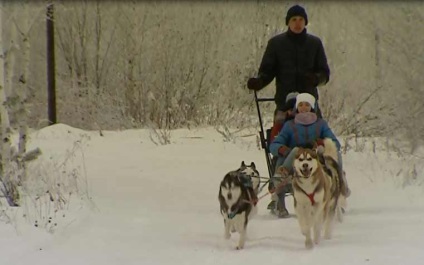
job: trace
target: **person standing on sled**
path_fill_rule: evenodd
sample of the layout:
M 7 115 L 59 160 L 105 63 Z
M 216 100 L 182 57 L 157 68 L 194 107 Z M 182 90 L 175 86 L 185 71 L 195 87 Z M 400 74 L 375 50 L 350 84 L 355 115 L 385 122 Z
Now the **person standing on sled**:
M 286 19 L 287 31 L 275 36 L 269 40 L 261 62 L 257 76 L 249 78 L 247 82 L 248 89 L 258 91 L 262 89 L 272 82 L 275 77 L 276 85 L 275 101 L 276 107 L 275 111 L 273 136 L 277 135 L 281 127 L 282 120 L 285 115 L 283 109 L 287 96 L 291 92 L 310 93 L 318 100 L 318 86 L 324 85 L 329 81 L 330 71 L 327 61 L 326 54 L 320 38 L 307 33 L 306 25 L 308 24 L 308 18 L 305 9 L 298 5 L 294 5 L 287 12 Z M 318 117 L 322 117 L 318 104 L 315 107 Z
M 315 111 L 316 101 L 314 96 L 308 93 L 297 94 L 295 107 L 296 109 L 294 119 L 286 122 L 278 135 L 270 146 L 270 150 L 273 155 L 278 157 L 276 164 L 276 168 L 283 167 L 284 176 L 276 174 L 273 179 L 275 187 L 278 187 L 282 180 L 286 178 L 292 170 L 292 166 L 298 147 L 307 147 L 314 143 L 318 144 L 318 149 L 323 147 L 323 139 L 328 138 L 332 139 L 336 145 L 338 152 L 338 171 L 343 177 L 342 159 L 340 149 L 340 144 L 336 137 L 324 119 L 318 117 Z M 285 194 L 290 184 L 286 184 L 281 190 L 277 188 L 276 192 L 279 199 L 275 211 L 279 217 L 288 217 L 289 215 L 285 205 Z M 342 195 L 349 196 L 350 192 L 345 177 L 342 186 Z
M 248 89 L 258 91 L 270 84 L 275 77 L 276 84 L 274 120 L 269 141 L 271 142 L 282 128 L 288 109 L 284 107 L 288 95 L 292 92 L 296 92 L 301 93 L 306 92 L 314 95 L 318 100 L 318 86 L 324 85 L 329 81 L 330 73 L 325 51 L 320 38 L 307 33 L 308 16 L 304 8 L 298 5 L 294 5 L 287 11 L 285 22 L 288 27 L 287 31 L 275 36 L 269 40 L 261 62 L 257 76 L 249 78 L 247 84 Z M 323 117 L 322 116 L 317 102 L 314 107 L 319 118 Z M 267 208 L 274 208 L 273 200 Z M 268 189 L 273 189 L 271 182 Z

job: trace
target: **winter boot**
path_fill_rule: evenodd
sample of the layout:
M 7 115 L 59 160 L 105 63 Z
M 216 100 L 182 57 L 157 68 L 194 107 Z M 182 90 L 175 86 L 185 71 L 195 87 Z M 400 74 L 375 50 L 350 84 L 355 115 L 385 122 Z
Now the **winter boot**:
M 274 181 L 275 191 L 275 193 L 279 194 L 282 190 L 286 190 L 287 193 L 287 190 L 288 186 L 291 186 L 291 182 L 289 170 L 287 168 L 283 167 L 279 167 L 273 177 Z
M 271 196 L 271 202 L 268 204 L 267 209 L 272 211 L 276 208 L 276 204 L 278 200 L 278 197 L 274 192 Z
M 278 190 L 278 194 L 276 193 L 272 194 L 276 197 L 274 209 L 270 211 L 274 214 L 280 218 L 285 218 L 289 217 L 289 213 L 286 207 L 285 202 L 286 193 L 289 191 L 288 187 L 292 185 L 286 185 L 284 186 L 279 188 Z
M 286 192 L 284 191 L 278 195 L 279 199 L 276 205 L 275 214 L 280 218 L 287 218 L 289 217 L 289 213 L 287 209 L 286 210 L 285 201 L 285 196 Z
M 273 210 L 275 209 L 276 205 L 276 201 L 272 200 L 271 200 L 267 206 L 267 209 L 272 211 Z
M 274 185 L 276 189 L 275 188 L 275 193 L 272 195 L 277 195 L 274 197 L 277 197 L 275 207 L 273 211 L 273 213 L 279 217 L 280 218 L 285 218 L 289 217 L 289 214 L 287 208 L 286 210 L 285 201 L 285 197 L 287 192 L 289 192 L 289 187 L 291 187 L 291 184 L 289 180 L 289 172 L 286 168 L 282 167 L 279 167 L 276 171 L 275 175 L 273 177 Z

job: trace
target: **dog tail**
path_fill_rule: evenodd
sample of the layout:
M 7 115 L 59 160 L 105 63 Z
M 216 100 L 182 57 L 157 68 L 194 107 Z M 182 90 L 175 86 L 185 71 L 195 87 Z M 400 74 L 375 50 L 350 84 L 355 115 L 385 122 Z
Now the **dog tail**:
M 342 195 L 340 195 L 337 202 L 336 209 L 336 215 L 338 222 L 342 223 L 344 218 L 343 216 L 347 205 L 346 197 Z
M 324 157 L 326 156 L 330 157 L 338 163 L 338 153 L 336 144 L 329 138 L 325 138 L 324 141 L 324 147 L 325 145 L 324 152 Z

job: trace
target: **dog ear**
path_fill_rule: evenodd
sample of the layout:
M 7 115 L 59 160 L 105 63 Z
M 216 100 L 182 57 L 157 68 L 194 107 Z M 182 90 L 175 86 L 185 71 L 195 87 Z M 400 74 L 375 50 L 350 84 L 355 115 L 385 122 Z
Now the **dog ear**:
M 295 154 L 295 158 L 298 159 L 303 152 L 305 150 L 301 147 L 299 147 L 297 153 Z
M 312 152 L 310 152 L 311 157 L 315 159 L 317 159 L 318 155 L 317 150 L 315 147 L 313 150 L 312 148 Z
M 245 162 L 243 160 L 240 167 L 244 168 L 245 166 L 246 168 Z
M 317 148 L 317 144 L 316 141 L 310 141 L 306 143 L 302 146 L 302 148 L 307 149 L 315 150 Z
M 254 162 L 251 162 L 250 168 L 251 166 L 252 168 L 252 169 L 256 170 L 256 167 Z

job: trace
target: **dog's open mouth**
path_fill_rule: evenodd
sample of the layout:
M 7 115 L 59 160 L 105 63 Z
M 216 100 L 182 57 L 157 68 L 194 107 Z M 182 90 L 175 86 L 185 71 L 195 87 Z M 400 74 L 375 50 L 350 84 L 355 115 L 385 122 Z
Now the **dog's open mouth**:
M 301 172 L 303 176 L 307 178 L 308 177 L 311 175 L 311 171 L 313 171 L 308 167 L 304 168 L 303 168 L 299 171 Z

